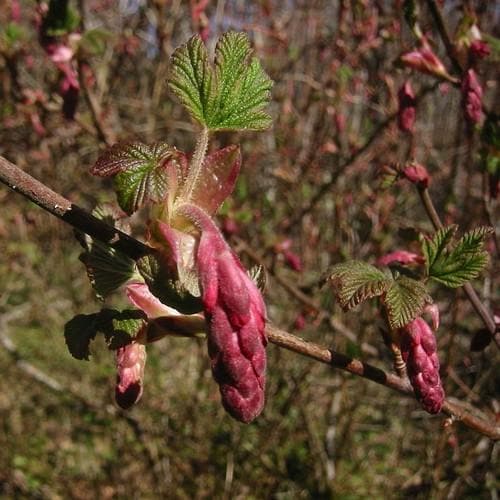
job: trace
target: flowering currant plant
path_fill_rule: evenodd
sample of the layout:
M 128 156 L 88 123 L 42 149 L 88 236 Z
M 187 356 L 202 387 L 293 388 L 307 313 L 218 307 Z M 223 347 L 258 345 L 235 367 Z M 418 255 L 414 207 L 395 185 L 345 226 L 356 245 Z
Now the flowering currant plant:
M 215 49 L 215 59 L 213 65 L 202 40 L 198 34 L 176 50 L 172 57 L 169 85 L 199 127 L 199 135 L 194 153 L 190 156 L 163 142 L 145 144 L 137 142 L 119 143 L 104 152 L 91 169 L 92 174 L 104 177 L 113 176 L 119 207 L 129 216 L 143 208 L 148 214 L 146 241 L 155 251 L 136 261 L 88 237 L 82 239 L 85 250 L 81 257 L 97 295 L 103 298 L 122 287 L 134 308 L 121 311 L 107 309 L 95 314 L 77 316 L 67 323 L 65 333 L 68 346 L 73 356 L 84 359 L 89 357 L 89 343 L 97 333 L 103 333 L 110 347 L 116 351 L 117 370 L 116 401 L 123 409 L 132 406 L 142 396 L 147 344 L 168 335 L 196 336 L 206 334 L 213 375 L 220 388 L 223 405 L 230 415 L 245 423 L 252 421 L 263 410 L 266 366 L 265 305 L 258 287 L 224 239 L 213 218 L 218 209 L 234 189 L 241 163 L 240 148 L 234 145 L 208 153 L 210 133 L 222 130 L 262 130 L 271 126 L 271 117 L 262 109 L 268 104 L 272 83 L 253 54 L 246 34 L 230 32 L 221 37 Z M 122 227 L 126 224 L 123 214 L 118 216 L 108 209 L 99 209 L 94 213 L 107 221 Z

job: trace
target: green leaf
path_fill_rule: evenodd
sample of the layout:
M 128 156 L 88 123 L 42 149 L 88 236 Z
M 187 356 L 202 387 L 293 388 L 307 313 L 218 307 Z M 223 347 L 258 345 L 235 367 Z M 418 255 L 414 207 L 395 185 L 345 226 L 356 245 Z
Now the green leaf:
M 421 242 L 422 252 L 425 259 L 427 275 L 430 275 L 430 271 L 445 250 L 447 246 L 453 238 L 458 228 L 456 225 L 451 225 L 438 230 L 431 238 L 422 237 Z
M 148 286 L 152 294 L 156 296 L 161 302 L 176 309 L 183 314 L 192 314 L 202 311 L 202 306 L 200 297 L 194 295 L 194 289 L 198 289 L 198 279 L 196 275 L 192 276 L 193 283 L 181 282 L 176 275 L 174 276 L 166 259 L 161 255 L 148 255 L 138 260 L 137 263 L 138 270 Z M 184 277 L 189 280 L 189 275 Z
M 172 68 L 168 85 L 197 122 L 211 130 L 263 130 L 271 125 L 273 119 L 262 109 L 269 103 L 272 81 L 262 68 L 258 59 L 252 56 L 252 51 L 247 35 L 243 33 L 229 32 L 220 37 L 215 50 L 215 66 L 210 65 L 207 49 L 198 35 L 191 38 L 188 42 L 177 49 L 172 56 Z
M 480 227 L 465 234 L 458 242 L 456 246 L 451 252 L 444 254 L 440 260 L 436 262 L 431 270 L 430 277 L 435 280 L 451 288 L 457 288 L 477 277 L 489 261 L 489 254 L 482 249 L 484 243 L 484 239 L 492 232 L 491 228 L 484 227 Z
M 69 350 L 73 357 L 80 360 L 88 360 L 90 355 L 89 345 L 91 341 L 95 338 L 98 333 L 104 334 L 109 348 L 114 350 L 128 344 L 139 336 L 142 332 L 147 323 L 145 314 L 141 311 L 133 309 L 128 309 L 121 311 L 110 309 L 104 309 L 99 312 L 88 315 L 82 314 L 76 316 L 66 323 L 64 331 L 65 340 Z
M 427 273 L 430 278 L 450 288 L 456 288 L 462 286 L 469 281 L 477 277 L 489 261 L 489 255 L 483 248 L 485 238 L 492 232 L 491 228 L 485 227 L 480 227 L 468 232 L 456 243 L 452 244 L 452 238 L 456 231 L 456 226 L 450 226 L 440 230 L 430 239 L 422 239 L 422 246 L 426 260 Z
M 132 341 L 138 337 L 147 323 L 145 314 L 142 311 L 134 309 L 127 309 L 120 312 L 114 310 L 114 313 L 101 327 L 106 339 L 109 348 L 115 350 L 130 343 Z
M 88 276 L 97 297 L 102 300 L 135 276 L 136 272 L 135 262 L 125 254 L 87 235 L 80 235 L 79 240 L 85 251 L 78 257 L 86 266 Z M 120 226 L 113 216 L 111 209 L 104 207 L 98 207 L 93 211 L 93 215 L 111 225 L 116 227 Z
M 68 349 L 73 357 L 80 360 L 89 360 L 90 352 L 89 347 L 90 343 L 95 337 L 97 333 L 97 329 L 99 322 L 99 313 L 86 315 L 82 314 L 78 315 L 66 323 L 64 330 L 65 339 Z
M 405 276 L 401 276 L 394 281 L 382 299 L 386 308 L 389 322 L 392 329 L 400 328 L 407 324 L 421 314 L 424 308 L 427 303 L 432 303 L 432 299 L 427 292 L 425 285 L 421 282 Z
M 382 295 L 383 293 L 387 291 L 393 282 L 392 278 L 379 269 L 362 261 L 353 260 L 338 264 L 332 267 L 326 274 L 326 281 L 331 282 L 337 300 L 345 312 L 348 311 L 367 299 Z
M 88 250 L 80 255 L 80 259 L 85 265 L 87 269 L 87 273 L 96 294 L 99 299 L 103 299 L 134 277 L 135 273 L 135 265 L 134 261 L 124 254 L 115 249 L 89 237 L 90 242 L 88 246 Z
M 105 176 L 115 175 L 115 187 L 120 207 L 129 215 L 136 211 L 148 202 L 159 203 L 165 200 L 167 196 L 171 197 L 175 196 L 175 191 L 187 167 L 187 160 L 183 153 L 165 143 L 158 142 L 149 145 L 136 142 L 134 143 L 118 143 L 109 149 L 99 157 L 96 163 L 91 169 L 92 175 Z

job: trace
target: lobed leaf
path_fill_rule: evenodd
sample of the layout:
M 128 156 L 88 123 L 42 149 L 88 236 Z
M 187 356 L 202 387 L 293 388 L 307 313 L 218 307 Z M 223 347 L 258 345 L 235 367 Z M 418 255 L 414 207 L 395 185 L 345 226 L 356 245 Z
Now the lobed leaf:
M 85 251 L 78 257 L 85 265 L 89 279 L 97 297 L 102 300 L 135 276 L 136 272 L 135 262 L 129 257 L 123 253 L 87 235 L 82 235 L 79 240 Z M 113 213 L 106 207 L 98 207 L 92 212 L 96 217 L 113 226 L 116 226 L 123 230 L 126 230 L 120 222 L 116 220 Z
M 489 255 L 483 248 L 485 238 L 491 233 L 491 228 L 485 227 L 479 227 L 464 234 L 461 239 L 453 245 L 451 245 L 452 238 L 456 231 L 456 225 L 441 229 L 429 240 L 423 240 L 422 246 L 426 260 L 427 273 L 430 278 L 450 288 L 457 288 L 478 276 L 489 260 Z
M 348 311 L 367 299 L 381 295 L 388 290 L 393 282 L 392 278 L 379 269 L 362 261 L 353 260 L 338 264 L 332 267 L 327 273 L 326 281 L 331 282 L 337 300 L 345 312 Z
M 202 124 L 207 125 L 206 117 L 210 115 L 215 95 L 212 82 L 213 78 L 213 71 L 209 63 L 207 50 L 203 42 L 197 34 L 191 38 L 188 42 L 174 51 L 171 61 L 172 68 L 169 80 L 169 85 L 171 89 L 181 102 L 187 109 L 195 120 Z
M 89 360 L 90 354 L 90 342 L 96 337 L 99 320 L 99 313 L 93 314 L 81 314 L 77 315 L 65 324 L 64 333 L 66 344 L 71 355 L 78 360 Z
M 177 49 L 172 56 L 172 68 L 168 85 L 197 122 L 211 130 L 260 130 L 268 128 L 272 121 L 270 116 L 262 110 L 269 103 L 272 81 L 264 71 L 257 58 L 252 56 L 252 51 L 247 35 L 243 33 L 230 32 L 223 35 L 218 42 L 215 51 L 215 67 L 209 63 L 207 49 L 198 35 L 191 38 L 188 42 Z
M 133 309 L 127 309 L 119 312 L 117 310 L 110 319 L 110 320 L 103 324 L 101 327 L 107 341 L 109 348 L 115 350 L 128 344 L 139 336 L 147 324 L 145 315 L 142 311 Z
M 133 143 L 117 143 L 100 156 L 91 170 L 92 175 L 104 176 L 115 176 L 115 187 L 120 206 L 127 214 L 131 214 L 149 202 L 160 203 L 168 197 L 172 199 L 186 169 L 187 160 L 183 153 L 165 143 L 159 142 L 150 145 L 135 142 Z
M 424 256 L 425 260 L 427 274 L 430 275 L 430 270 L 440 256 L 445 250 L 447 246 L 452 239 L 458 229 L 458 225 L 451 225 L 438 230 L 431 238 L 422 237 L 421 240 L 422 252 Z
M 203 309 L 199 296 L 192 295 L 192 288 L 188 288 L 186 283 L 183 285 L 167 263 L 162 255 L 149 255 L 142 258 L 137 261 L 138 270 L 149 288 L 152 294 L 158 298 L 162 303 L 174 308 L 183 314 L 191 314 L 199 312 Z M 196 281 L 193 285 L 197 284 L 197 277 L 193 276 Z
M 90 355 L 89 345 L 95 338 L 98 333 L 103 333 L 110 349 L 116 349 L 128 344 L 139 336 L 146 325 L 145 315 L 142 311 L 129 309 L 121 311 L 110 309 L 104 309 L 99 312 L 87 315 L 81 314 L 76 316 L 65 324 L 64 333 L 67 346 L 72 356 L 80 360 L 88 360 Z
M 423 283 L 405 276 L 400 276 L 398 279 L 394 280 L 382 299 L 387 311 L 388 320 L 392 329 L 400 328 L 407 324 L 420 315 L 421 315 L 426 304 L 432 303 L 432 299 L 429 295 Z

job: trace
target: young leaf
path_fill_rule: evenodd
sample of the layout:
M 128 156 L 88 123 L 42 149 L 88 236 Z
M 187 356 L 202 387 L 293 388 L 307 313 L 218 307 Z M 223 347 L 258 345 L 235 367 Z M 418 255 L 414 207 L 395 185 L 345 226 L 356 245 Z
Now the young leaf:
M 423 240 L 423 248 L 426 259 L 428 277 L 450 288 L 457 288 L 477 277 L 488 262 L 490 256 L 483 249 L 484 240 L 491 232 L 491 228 L 485 227 L 480 227 L 465 233 L 459 241 L 453 246 L 449 243 L 457 227 L 451 226 L 437 232 L 431 240 Z
M 133 340 L 137 338 L 147 323 L 145 314 L 139 310 L 126 309 L 120 312 L 116 311 L 112 318 L 101 327 L 107 341 L 109 348 L 115 350 L 128 344 Z
M 165 143 L 158 142 L 149 145 L 136 142 L 134 143 L 120 143 L 116 144 L 99 157 L 96 163 L 91 169 L 91 174 L 105 177 L 115 175 L 115 187 L 120 206 L 129 216 L 148 202 L 159 203 L 163 201 L 168 197 L 172 198 L 186 168 L 187 159 L 183 153 Z
M 191 314 L 199 312 L 203 309 L 199 296 L 195 296 L 185 287 L 180 282 L 174 275 L 167 264 L 161 256 L 153 255 L 148 255 L 137 261 L 138 270 L 148 286 L 152 294 L 156 296 L 161 302 L 176 309 L 183 314 Z
M 95 337 L 98 331 L 99 317 L 99 313 L 89 314 L 90 315 L 81 314 L 76 316 L 66 323 L 64 330 L 65 339 L 68 349 L 73 357 L 79 360 L 89 360 L 90 352 L 89 347 L 90 343 Z
M 243 33 L 230 32 L 223 35 L 217 44 L 215 51 L 215 76 L 217 95 L 216 104 L 213 117 L 209 124 L 212 130 L 223 129 L 247 129 L 260 130 L 268 128 L 272 122 L 271 117 L 261 109 L 269 103 L 272 81 L 262 68 L 258 59 L 252 56 L 252 50 L 247 35 Z
M 271 124 L 271 117 L 262 110 L 269 102 L 272 82 L 262 68 L 257 58 L 253 57 L 248 37 L 243 33 L 230 32 L 223 35 L 216 46 L 215 55 L 215 68 L 209 63 L 207 49 L 198 35 L 191 38 L 188 42 L 177 49 L 172 56 L 172 68 L 169 80 L 169 86 L 195 120 L 210 130 L 241 130 L 245 129 L 260 130 L 268 128 Z
M 405 276 L 400 276 L 398 279 L 394 280 L 382 299 L 386 308 L 389 322 L 392 329 L 400 328 L 407 324 L 421 314 L 426 304 L 433 302 L 427 291 L 425 285 L 421 282 Z
M 125 254 L 86 235 L 78 235 L 78 238 L 85 251 L 78 257 L 86 266 L 87 274 L 98 299 L 103 299 L 128 281 L 133 278 L 136 272 L 135 262 Z M 98 207 L 93 211 L 93 215 L 107 223 L 127 232 L 129 228 L 125 228 L 123 223 L 116 219 L 112 210 L 106 206 L 102 207 Z
M 87 269 L 87 273 L 97 297 L 102 300 L 120 287 L 133 277 L 135 273 L 135 265 L 134 261 L 124 254 L 113 248 L 89 237 L 87 238 L 91 241 L 86 252 L 82 253 L 79 258 L 85 265 Z
M 421 239 L 422 252 L 425 259 L 427 275 L 430 275 L 430 270 L 445 250 L 447 246 L 450 242 L 458 229 L 458 225 L 451 225 L 438 230 L 430 239 L 423 237 Z
M 88 360 L 90 355 L 89 347 L 90 343 L 98 333 L 103 333 L 110 349 L 116 349 L 128 344 L 139 336 L 146 325 L 146 316 L 142 311 L 138 310 L 127 309 L 122 311 L 111 309 L 104 309 L 99 312 L 87 315 L 81 314 L 76 316 L 65 325 L 64 334 L 68 348 L 73 357 L 80 360 L 84 359 Z
M 367 299 L 382 295 L 383 293 L 387 291 L 393 282 L 393 279 L 382 271 L 373 266 L 362 261 L 357 261 L 353 260 L 335 265 L 327 272 L 326 280 L 331 282 L 333 287 L 336 298 L 344 311 L 348 311 Z

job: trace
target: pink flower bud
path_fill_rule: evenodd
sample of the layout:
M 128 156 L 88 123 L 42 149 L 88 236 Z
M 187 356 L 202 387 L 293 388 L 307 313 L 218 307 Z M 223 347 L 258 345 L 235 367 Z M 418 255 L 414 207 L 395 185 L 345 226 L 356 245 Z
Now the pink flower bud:
M 403 250 L 396 250 L 385 255 L 378 259 L 377 264 L 383 266 L 387 266 L 395 262 L 402 264 L 420 264 L 424 263 L 424 259 L 419 255 L 415 253 Z
M 483 91 L 476 74 L 473 69 L 469 69 L 466 74 L 462 82 L 462 103 L 466 119 L 471 124 L 475 124 L 480 122 L 482 117 L 482 101 Z
M 428 187 L 430 181 L 430 177 L 425 167 L 419 164 L 415 163 L 411 163 L 402 170 L 404 177 L 409 180 L 409 181 L 422 187 Z
M 420 48 L 416 50 L 406 53 L 401 56 L 401 61 L 406 65 L 411 68 L 421 72 L 449 79 L 451 78 L 443 64 L 433 51 L 428 42 L 424 40 Z
M 247 274 L 237 257 L 231 250 L 216 227 L 206 227 L 210 225 L 205 220 L 197 254 L 197 262 L 204 310 L 208 325 L 208 348 L 214 378 L 219 385 L 224 407 L 234 418 L 245 423 L 252 421 L 262 411 L 265 401 L 264 397 L 266 361 L 265 346 L 267 342 L 265 335 L 265 306 L 259 290 Z
M 283 255 L 288 266 L 295 271 L 300 272 L 303 270 L 302 263 L 300 256 L 293 252 L 289 250 L 283 251 Z
M 416 101 L 414 92 L 410 82 L 406 81 L 399 91 L 398 94 L 398 125 L 401 131 L 411 133 L 413 132 L 416 114 Z
M 470 53 L 473 58 L 479 60 L 489 56 L 491 51 L 489 44 L 485 41 L 478 39 L 471 41 L 470 49 Z
M 118 349 L 116 353 L 117 367 L 117 381 L 115 389 L 115 399 L 118 405 L 123 409 L 127 409 L 134 405 L 141 398 L 143 390 L 143 382 L 146 359 L 146 350 L 144 345 L 136 342 L 133 342 Z
M 408 375 L 416 397 L 426 411 L 432 414 L 438 413 L 441 409 L 445 397 L 439 373 L 439 363 L 435 338 L 432 330 L 429 326 L 422 318 L 418 317 L 400 330 L 401 338 L 401 350 L 402 356 L 407 365 Z

